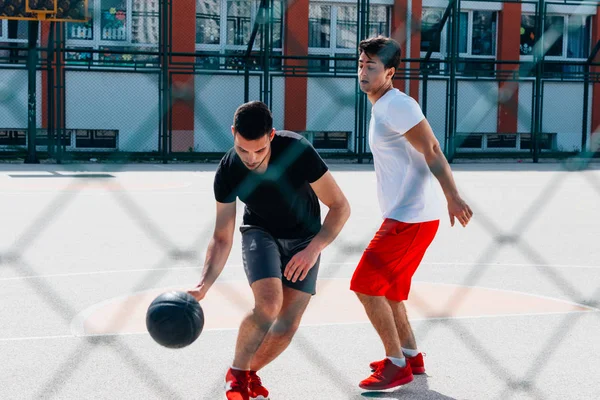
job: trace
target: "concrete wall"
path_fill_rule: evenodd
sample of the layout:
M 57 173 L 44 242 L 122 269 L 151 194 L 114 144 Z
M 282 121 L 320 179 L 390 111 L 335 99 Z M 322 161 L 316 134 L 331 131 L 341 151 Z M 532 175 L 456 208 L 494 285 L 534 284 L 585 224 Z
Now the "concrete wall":
M 0 69 L 0 128 L 18 128 L 23 129 L 27 128 L 28 116 L 28 74 L 27 70 L 22 70 Z M 41 72 L 37 72 L 37 90 L 36 103 L 37 115 L 36 119 L 38 128 L 41 127 L 42 115 L 42 83 Z
M 117 147 L 119 151 L 132 151 L 145 152 L 158 150 L 159 114 L 159 79 L 157 74 L 124 73 L 116 72 L 67 71 L 65 79 L 66 115 L 66 129 L 119 129 L 119 134 Z
M 338 77 L 334 78 L 316 78 L 308 78 L 307 95 L 307 120 L 306 129 L 309 131 L 349 131 L 353 133 L 349 138 L 349 146 L 353 147 L 354 139 L 355 118 L 356 80 L 354 77 L 342 78 Z
M 231 128 L 235 111 L 244 101 L 244 77 L 236 75 L 195 75 L 196 92 L 194 142 L 194 151 L 219 152 L 225 151 L 232 147 L 233 143 Z M 272 106 L 273 122 L 275 129 L 282 129 L 284 124 L 284 89 L 285 83 L 283 77 L 272 77 Z M 250 77 L 250 86 L 249 101 L 260 100 L 261 82 L 259 77 Z

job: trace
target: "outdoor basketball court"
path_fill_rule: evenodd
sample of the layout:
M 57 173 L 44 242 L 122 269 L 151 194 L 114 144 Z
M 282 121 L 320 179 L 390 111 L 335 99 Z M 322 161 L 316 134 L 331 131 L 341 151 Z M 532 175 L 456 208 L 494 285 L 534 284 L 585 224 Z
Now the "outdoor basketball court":
M 390 392 L 365 392 L 356 385 L 370 373 L 368 363 L 384 357 L 383 349 L 358 300 L 348 288 L 350 278 L 365 246 L 381 223 L 372 165 L 330 164 L 333 174 L 351 202 L 352 214 L 339 239 L 323 253 L 317 293 L 290 348 L 260 374 L 274 400 L 311 399 L 600 399 L 600 245 L 600 164 L 592 163 L 585 171 L 565 171 L 562 164 L 471 164 L 453 165 L 458 186 L 476 215 L 466 229 L 443 220 L 438 234 L 415 277 L 408 308 L 420 349 L 426 353 L 426 375 L 416 376 L 414 382 Z M 190 288 L 198 282 L 205 251 L 213 228 L 215 208 L 212 185 L 216 164 L 44 165 L 0 164 L 1 205 L 0 256 L 0 399 L 224 399 L 224 373 L 231 364 L 239 321 L 254 305 L 242 267 L 239 231 L 226 269 L 201 304 L 206 316 L 205 330 L 194 344 L 182 350 L 168 350 L 157 345 L 145 331 L 145 311 L 152 299 L 165 290 Z M 243 205 L 238 202 L 238 226 Z

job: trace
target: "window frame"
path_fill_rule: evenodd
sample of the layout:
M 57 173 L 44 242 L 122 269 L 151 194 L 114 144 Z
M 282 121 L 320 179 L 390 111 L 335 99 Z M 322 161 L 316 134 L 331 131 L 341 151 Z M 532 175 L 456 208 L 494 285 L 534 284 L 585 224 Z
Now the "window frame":
M 587 58 L 568 58 L 569 28 L 569 18 L 575 16 L 580 17 L 584 17 L 586 21 L 591 21 L 592 16 L 594 15 L 582 14 L 547 13 L 545 17 L 563 17 L 563 30 L 562 35 L 563 39 L 562 48 L 562 56 L 550 56 L 544 55 L 544 60 L 553 61 L 586 61 Z M 533 62 L 534 56 L 532 55 L 520 55 L 520 61 L 529 61 Z M 590 47 L 592 45 L 592 29 L 590 29 L 588 41 Z M 522 16 L 535 16 L 535 14 L 530 12 L 522 12 Z M 587 48 L 588 53 L 592 48 Z
M 341 48 L 337 47 L 337 31 L 338 7 L 356 6 L 356 3 L 346 2 L 324 1 L 317 1 L 311 0 L 310 4 L 326 6 L 330 6 L 330 34 L 329 47 L 308 47 L 308 55 L 317 55 L 331 57 L 350 55 L 354 56 L 358 53 L 356 48 Z M 386 16 L 388 28 L 387 36 L 390 36 L 391 32 L 392 6 L 386 2 L 370 2 L 370 6 L 383 6 L 386 10 Z M 335 60 L 329 60 L 329 65 L 328 72 L 333 73 L 335 72 Z
M 21 43 L 28 44 L 28 38 L 18 39 L 12 39 L 8 38 L 8 24 L 10 20 L 6 19 L 2 19 L 0 22 L 1 25 L 0 30 L 0 43 Z M 28 23 L 28 20 L 11 20 L 17 23 Z M 41 28 L 38 31 L 38 44 L 41 37 Z
M 195 37 L 195 48 L 196 52 L 215 53 L 226 55 L 228 52 L 243 51 L 247 50 L 248 45 L 231 45 L 227 44 L 227 4 L 228 0 L 220 0 L 219 15 L 219 44 L 209 44 L 197 43 Z M 282 7 L 282 13 L 281 17 L 282 21 L 281 40 L 282 47 L 273 48 L 272 52 L 283 52 L 283 47 L 285 31 L 285 17 L 284 0 L 280 0 Z M 260 0 L 245 0 L 251 2 L 250 23 L 253 28 L 256 16 L 256 14 L 260 7 Z M 260 51 L 260 42 L 255 40 L 253 47 L 253 50 Z M 198 18 L 196 12 L 196 19 Z M 217 54 L 212 55 L 216 56 Z
M 65 45 L 67 50 L 71 49 L 80 52 L 85 52 L 86 49 L 100 50 L 100 48 L 107 48 L 134 47 L 141 51 L 151 51 L 159 48 L 159 43 L 152 44 L 150 43 L 139 43 L 133 42 L 133 36 L 132 32 L 133 26 L 133 0 L 126 0 L 126 40 L 106 40 L 101 38 L 102 28 L 102 17 L 101 0 L 89 0 L 89 6 L 91 10 L 92 26 L 92 39 L 72 39 L 68 38 L 68 30 L 73 29 L 80 23 L 72 22 L 66 22 L 65 27 L 66 41 Z M 91 61 L 95 63 L 101 62 L 105 62 L 111 66 L 127 66 L 126 63 L 114 65 L 110 60 L 104 60 L 100 58 L 101 53 L 92 53 Z M 65 60 L 71 64 L 76 64 L 82 62 L 82 60 L 72 60 Z
M 467 13 L 467 52 L 459 52 L 459 58 L 472 58 L 496 60 L 498 53 L 498 22 L 499 14 L 498 10 L 488 9 L 468 9 L 464 10 L 461 10 L 460 13 Z M 473 26 L 473 16 L 474 12 L 496 12 L 496 25 L 494 41 L 494 55 L 476 55 L 472 54 Z M 447 53 L 448 38 L 448 30 L 447 32 L 448 25 L 445 25 L 441 33 L 440 40 L 440 52 L 432 52 L 431 58 L 444 59 L 445 54 Z M 440 9 L 443 15 L 444 10 L 443 8 L 435 7 L 423 7 L 423 9 Z M 421 58 L 428 53 L 424 51 L 420 51 Z

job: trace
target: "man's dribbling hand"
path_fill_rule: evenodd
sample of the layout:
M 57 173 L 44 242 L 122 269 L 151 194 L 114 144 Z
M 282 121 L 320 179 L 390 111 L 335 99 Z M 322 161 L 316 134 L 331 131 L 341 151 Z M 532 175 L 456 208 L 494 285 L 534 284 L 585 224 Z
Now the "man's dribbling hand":
M 193 289 L 187 291 L 187 293 L 193 296 L 197 301 L 201 301 L 205 296 L 209 288 L 209 286 L 203 283 L 201 283 Z

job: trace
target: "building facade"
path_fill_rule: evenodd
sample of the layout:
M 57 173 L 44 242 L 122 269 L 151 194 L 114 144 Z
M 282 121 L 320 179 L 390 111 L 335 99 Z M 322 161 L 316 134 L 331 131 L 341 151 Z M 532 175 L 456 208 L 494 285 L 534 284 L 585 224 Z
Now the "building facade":
M 64 89 L 62 105 L 71 150 L 90 149 L 95 137 L 98 150 L 157 151 L 160 119 L 158 55 L 135 53 L 159 50 L 159 0 L 90 0 L 91 19 L 86 24 L 64 23 L 65 46 L 72 51 L 65 54 Z M 273 0 L 270 102 L 277 128 L 304 132 L 318 148 L 334 151 L 355 151 L 356 111 L 355 57 L 357 44 L 358 4 L 339 0 Z M 457 47 L 460 59 L 458 66 L 456 134 L 464 135 L 463 151 L 520 150 L 527 148 L 533 112 L 534 72 L 532 52 L 535 38 L 535 3 L 461 2 Z M 175 59 L 194 66 L 172 76 L 174 88 L 184 92 L 188 101 L 174 101 L 171 151 L 222 152 L 232 145 L 229 128 L 234 110 L 244 99 L 243 54 L 247 49 L 260 0 L 178 0 L 172 2 L 172 51 L 188 54 Z M 586 101 L 583 81 L 573 78 L 585 68 L 572 62 L 584 62 L 600 38 L 599 5 L 592 3 L 570 4 L 546 2 L 545 33 L 547 41 L 545 73 L 557 77 L 543 82 L 543 131 L 548 133 L 546 146 L 565 151 L 582 151 L 582 128 L 588 131 L 585 143 L 590 146 L 594 132 L 600 129 L 600 84 L 591 82 Z M 434 40 L 448 4 L 446 0 L 370 0 L 368 22 L 369 35 L 389 35 L 400 41 L 405 59 L 416 60 L 431 53 L 427 83 L 400 73 L 395 85 L 422 103 L 439 140 L 446 145 L 448 83 L 446 58 L 450 44 L 445 26 L 439 40 Z M 0 85 L 16 93 L 18 104 L 26 104 L 26 70 L 0 69 Z M 0 21 L 0 44 L 26 44 L 26 21 Z M 0 130 L 26 128 L 26 108 L 0 106 Z M 47 126 L 47 72 L 38 72 L 39 128 Z M 258 99 L 264 84 L 259 73 L 250 76 L 250 99 Z M 518 80 L 498 80 L 498 71 L 520 72 Z M 421 66 L 417 61 L 404 61 L 400 68 L 417 72 Z M 49 25 L 43 22 L 40 37 L 42 45 L 48 41 Z M 583 121 L 581 111 L 587 102 L 587 121 Z M 257 50 L 262 39 L 259 33 L 254 43 Z M 0 55 L 10 59 L 10 50 L 3 50 Z M 519 65 L 497 63 L 505 61 L 520 61 Z M 0 147 L 13 142 L 0 139 Z M 300 74 L 283 73 L 298 68 Z

